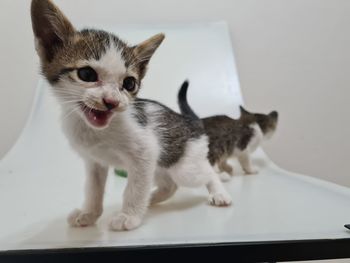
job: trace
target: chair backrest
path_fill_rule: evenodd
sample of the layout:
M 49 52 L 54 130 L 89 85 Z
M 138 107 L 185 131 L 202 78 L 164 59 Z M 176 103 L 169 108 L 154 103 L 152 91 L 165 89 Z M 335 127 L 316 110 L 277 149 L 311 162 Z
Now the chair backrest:
M 161 31 L 166 34 L 166 38 L 152 59 L 139 96 L 159 101 L 178 112 L 177 99 L 177 92 L 184 80 L 188 79 L 190 83 L 188 94 L 189 103 L 198 114 L 203 117 L 215 114 L 227 114 L 238 118 L 238 106 L 243 103 L 228 28 L 224 22 L 217 23 L 147 27 L 143 26 L 100 27 L 115 33 L 132 44 L 136 44 Z M 31 115 L 23 132 L 16 144 L 1 162 L 9 161 L 23 164 L 30 161 L 32 156 L 46 161 L 64 158 L 73 155 L 61 131 L 60 124 L 60 111 L 58 103 L 53 96 L 47 83 L 43 79 L 39 84 Z

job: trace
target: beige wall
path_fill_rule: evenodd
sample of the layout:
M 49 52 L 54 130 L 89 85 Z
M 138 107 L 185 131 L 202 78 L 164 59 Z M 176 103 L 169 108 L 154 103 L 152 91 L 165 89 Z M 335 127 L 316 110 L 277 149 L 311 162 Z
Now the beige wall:
M 226 20 L 230 26 L 243 93 L 249 109 L 260 111 L 276 109 L 280 112 L 281 122 L 275 138 L 265 146 L 266 151 L 277 164 L 284 168 L 350 186 L 350 176 L 347 169 L 350 130 L 348 122 L 350 89 L 347 85 L 350 81 L 350 1 L 344 0 L 225 0 L 206 1 L 196 0 L 183 0 L 177 1 L 155 0 L 151 1 L 137 0 L 120 1 L 112 0 L 73 0 L 57 0 L 56 2 L 77 25 L 91 25 L 105 23 L 163 23 Z M 37 58 L 34 53 L 29 14 L 29 0 L 0 0 L 0 51 L 1 65 L 0 76 L 1 80 L 0 97 L 0 156 L 4 155 L 17 137 L 26 119 L 38 76 Z

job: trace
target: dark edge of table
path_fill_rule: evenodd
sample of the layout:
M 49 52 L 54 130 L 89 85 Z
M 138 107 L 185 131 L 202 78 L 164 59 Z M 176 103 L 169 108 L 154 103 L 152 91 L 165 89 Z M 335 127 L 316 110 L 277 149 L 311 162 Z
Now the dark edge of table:
M 266 262 L 327 259 L 350 258 L 350 238 L 344 238 L 342 239 L 326 239 L 304 240 L 280 241 L 252 242 L 219 243 L 205 244 L 188 244 L 166 245 L 135 246 L 125 247 L 102 247 L 80 248 L 47 249 L 35 250 L 17 250 L 0 252 L 0 262 L 78 262 L 84 260 L 84 262 L 102 262 L 102 260 L 112 259 L 117 261 L 138 259 L 143 260 L 152 260 L 152 262 L 166 262 L 176 260 L 193 259 L 197 262 L 204 259 L 209 260 L 228 260 L 236 262 Z

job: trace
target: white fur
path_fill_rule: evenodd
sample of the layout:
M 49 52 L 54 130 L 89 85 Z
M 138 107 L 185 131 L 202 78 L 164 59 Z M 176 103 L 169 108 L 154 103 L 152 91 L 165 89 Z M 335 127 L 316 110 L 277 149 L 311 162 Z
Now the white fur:
M 177 163 L 169 169 L 170 176 L 176 184 L 180 186 L 191 187 L 196 187 L 200 186 L 205 185 L 210 181 L 211 177 L 212 168 L 207 169 L 209 164 L 206 158 L 207 151 L 208 147 L 208 141 L 206 136 L 203 136 L 198 139 L 187 142 L 185 153 Z
M 157 124 L 161 110 L 160 105 L 149 105 L 145 108 L 148 119 L 147 127 L 143 127 L 132 117 L 133 113 L 130 96 L 120 89 L 121 82 L 127 73 L 121 55 L 112 46 L 99 61 L 84 62 L 93 67 L 98 73 L 101 81 L 98 85 L 87 83 L 74 84 L 67 79 L 62 79 L 56 92 L 63 105 L 63 129 L 72 147 L 81 155 L 85 162 L 87 170 L 85 200 L 82 210 L 76 209 L 68 216 L 68 222 L 73 226 L 85 226 L 94 224 L 102 213 L 103 207 L 103 194 L 108 168 L 113 167 L 123 168 L 128 171 L 128 182 L 124 194 L 123 205 L 120 213 L 113 217 L 110 224 L 111 229 L 116 231 L 134 229 L 140 225 L 150 203 L 157 203 L 165 200 L 174 194 L 178 186 L 186 186 L 190 187 L 207 186 L 209 193 L 209 202 L 214 205 L 225 206 L 231 204 L 231 198 L 224 188 L 207 160 L 208 142 L 206 135 L 187 143 L 185 153 L 175 165 L 168 169 L 158 166 L 157 162 L 163 148 L 156 132 L 160 128 Z M 82 112 L 73 102 L 83 99 L 88 102 L 92 100 L 98 104 L 104 96 L 110 96 L 119 101 L 122 105 L 120 112 L 114 113 L 107 127 L 100 129 L 93 128 L 85 118 Z M 157 188 L 152 194 L 151 190 L 155 181 Z M 172 127 L 177 130 L 182 127 Z
M 112 220 L 111 227 L 116 230 L 127 230 L 137 227 L 140 222 L 147 209 L 154 174 L 159 153 L 159 147 L 157 139 L 152 130 L 141 128 L 130 116 L 131 112 L 128 110 L 117 114 L 106 129 L 102 130 L 91 130 L 77 113 L 65 121 L 64 126 L 64 130 L 71 144 L 80 154 L 91 167 L 102 166 L 107 171 L 108 166 L 125 168 L 128 172 L 128 184 L 124 193 L 124 202 L 121 214 Z M 81 213 L 98 215 L 92 223 L 95 221 L 102 212 L 102 197 L 104 184 L 99 183 L 93 184 L 97 176 L 102 176 L 92 172 L 88 169 L 87 184 L 91 186 L 87 189 L 86 194 L 85 203 Z M 72 225 L 80 225 L 77 221 L 81 215 L 77 213 L 77 218 L 68 220 L 76 223 Z M 138 224 L 133 224 L 129 222 L 128 215 L 132 218 L 132 222 L 139 222 Z
M 244 150 L 235 149 L 232 156 L 223 157 L 219 162 L 214 165 L 219 170 L 217 173 L 219 176 L 220 180 L 224 182 L 230 180 L 233 175 L 233 167 L 227 163 L 228 157 L 237 158 L 242 168 L 246 174 L 255 174 L 259 172 L 252 165 L 250 155 L 259 147 L 262 142 L 266 137 L 257 123 L 249 125 L 254 130 L 254 134 L 249 142 L 247 146 Z
M 128 171 L 128 183 L 124 193 L 124 200 L 121 213 L 112 219 L 110 227 L 114 230 L 129 230 L 138 226 L 147 210 L 149 202 L 154 174 L 156 175 L 156 183 L 158 188 L 153 194 L 152 203 L 163 201 L 173 195 L 178 186 L 197 187 L 206 185 L 210 194 L 209 199 L 210 204 L 221 206 L 230 204 L 231 200 L 206 158 L 208 149 L 206 136 L 188 142 L 185 153 L 178 163 L 168 169 L 157 166 L 157 162 L 160 152 L 160 145 L 151 125 L 144 128 L 139 126 L 130 115 L 131 111 L 127 110 L 116 115 L 109 126 L 103 130 L 91 130 L 77 113 L 64 122 L 64 130 L 72 145 L 86 161 L 88 167 L 86 199 L 82 210 L 75 210 L 69 217 L 69 223 L 74 226 L 83 226 L 93 224 L 102 213 L 102 203 L 104 182 L 108 167 L 122 167 Z
M 269 130 L 268 132 L 264 134 L 264 139 L 263 137 L 264 141 L 267 140 L 271 139 L 271 138 L 275 132 L 275 130 Z
M 262 133 L 261 129 L 257 123 L 250 125 L 250 127 L 254 129 L 254 134 L 248 144 L 246 148 L 242 152 L 238 149 L 234 151 L 234 157 L 238 157 L 238 159 L 244 171 L 248 174 L 255 174 L 258 172 L 254 167 L 253 169 L 250 157 L 250 156 L 259 146 L 263 140 L 264 138 L 263 131 Z
M 262 131 L 260 127 L 257 123 L 253 124 L 249 126 L 254 129 L 254 134 L 249 143 L 247 147 L 247 150 L 250 152 L 248 153 L 253 153 L 259 146 L 263 140 L 264 136 Z
M 98 60 L 92 60 L 89 62 L 90 66 L 99 71 L 99 74 L 102 74 L 102 78 L 112 83 L 118 83 L 119 81 L 120 76 L 122 76 L 126 73 L 127 69 L 125 66 L 124 61 L 121 54 L 121 50 L 118 50 L 115 46 L 113 40 L 110 40 L 111 45 L 110 45 L 109 49 L 107 49 L 105 54 Z

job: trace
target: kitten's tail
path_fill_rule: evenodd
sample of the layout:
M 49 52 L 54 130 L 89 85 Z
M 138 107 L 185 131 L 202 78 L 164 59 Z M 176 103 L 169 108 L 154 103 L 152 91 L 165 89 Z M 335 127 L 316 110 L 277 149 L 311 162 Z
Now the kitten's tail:
M 189 82 L 187 79 L 182 85 L 178 93 L 178 103 L 180 110 L 183 115 L 191 117 L 193 119 L 200 119 L 198 116 L 192 109 L 189 105 L 187 99 L 187 92 L 189 84 Z

